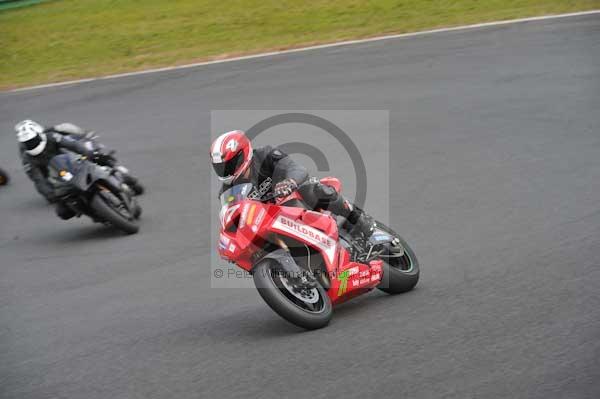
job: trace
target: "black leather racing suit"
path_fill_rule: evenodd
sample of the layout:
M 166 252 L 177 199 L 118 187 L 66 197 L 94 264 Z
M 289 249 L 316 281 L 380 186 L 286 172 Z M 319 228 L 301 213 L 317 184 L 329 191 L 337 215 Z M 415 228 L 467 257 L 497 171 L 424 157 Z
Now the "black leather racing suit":
M 220 193 L 225 191 L 235 184 L 252 183 L 254 187 L 247 197 L 259 199 L 272 190 L 276 184 L 286 179 L 292 179 L 298 184 L 300 193 L 306 205 L 312 209 L 326 209 L 347 219 L 351 227 L 360 224 L 362 211 L 354 207 L 331 187 L 320 183 L 317 179 L 310 179 L 306 168 L 292 160 L 289 156 L 278 149 L 268 146 L 254 149 L 248 178 L 240 177 L 231 184 L 222 186 Z
M 230 188 L 231 186 L 244 183 L 252 183 L 254 187 L 252 192 L 248 195 L 250 199 L 259 199 L 272 190 L 276 184 L 286 179 L 291 178 L 299 185 L 305 182 L 308 178 L 307 170 L 301 165 L 294 161 L 284 153 L 277 149 L 274 149 L 270 146 L 253 149 L 253 155 L 248 178 L 240 177 L 230 185 L 224 185 L 221 190 L 221 193 Z
M 52 157 L 61 154 L 63 149 L 91 157 L 91 151 L 86 148 L 83 142 L 77 140 L 69 136 L 48 129 L 46 132 L 47 141 L 45 149 L 39 155 L 35 156 L 26 153 L 23 145 L 20 146 L 20 153 L 24 169 L 27 174 L 34 184 L 38 192 L 46 198 L 50 202 L 55 202 L 57 199 L 54 193 L 53 187 L 48 180 L 48 165 Z

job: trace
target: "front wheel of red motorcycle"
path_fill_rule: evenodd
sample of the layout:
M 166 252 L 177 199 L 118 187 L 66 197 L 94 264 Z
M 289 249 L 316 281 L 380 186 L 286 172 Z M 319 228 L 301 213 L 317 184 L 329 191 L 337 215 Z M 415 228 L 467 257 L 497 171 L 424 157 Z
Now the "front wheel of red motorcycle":
M 294 289 L 287 279 L 277 268 L 278 264 L 269 258 L 261 261 L 254 267 L 253 274 L 254 283 L 260 295 L 271 308 L 284 319 L 300 327 L 310 330 L 318 329 L 326 326 L 331 319 L 333 312 L 332 304 L 325 290 L 319 284 L 316 288 L 300 290 Z

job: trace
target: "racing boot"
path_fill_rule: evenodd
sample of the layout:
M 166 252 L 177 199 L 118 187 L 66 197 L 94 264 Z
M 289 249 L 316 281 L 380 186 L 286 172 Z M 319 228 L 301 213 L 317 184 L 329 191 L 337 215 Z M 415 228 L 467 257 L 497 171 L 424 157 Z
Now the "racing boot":
M 365 213 L 361 210 L 355 207 L 350 213 L 347 218 L 345 226 L 344 226 L 353 238 L 363 238 L 367 241 L 369 239 L 375 230 L 376 224 L 373 218 Z

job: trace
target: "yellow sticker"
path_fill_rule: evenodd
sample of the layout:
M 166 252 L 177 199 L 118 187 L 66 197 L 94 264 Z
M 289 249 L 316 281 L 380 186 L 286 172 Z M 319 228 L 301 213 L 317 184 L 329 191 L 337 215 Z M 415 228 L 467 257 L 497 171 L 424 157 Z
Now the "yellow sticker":
M 247 223 L 248 225 L 252 224 L 255 210 L 255 204 L 252 204 L 248 215 L 248 219 Z

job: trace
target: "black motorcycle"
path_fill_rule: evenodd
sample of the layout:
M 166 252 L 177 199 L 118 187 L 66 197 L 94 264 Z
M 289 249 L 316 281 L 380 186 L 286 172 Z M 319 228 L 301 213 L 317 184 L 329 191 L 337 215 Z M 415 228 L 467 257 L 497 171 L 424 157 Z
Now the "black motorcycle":
M 132 188 L 125 184 L 122 176 L 117 169 L 106 166 L 102 166 L 90 161 L 86 157 L 72 153 L 64 153 L 51 158 L 49 165 L 49 180 L 54 187 L 55 193 L 61 202 L 73 211 L 78 217 L 83 214 L 89 216 L 96 222 L 112 225 L 128 234 L 133 234 L 139 231 L 138 220 L 141 214 L 141 208 L 137 202 Z
M 0 169 L 0 186 L 6 185 L 9 183 L 10 179 L 9 175 L 4 170 Z

